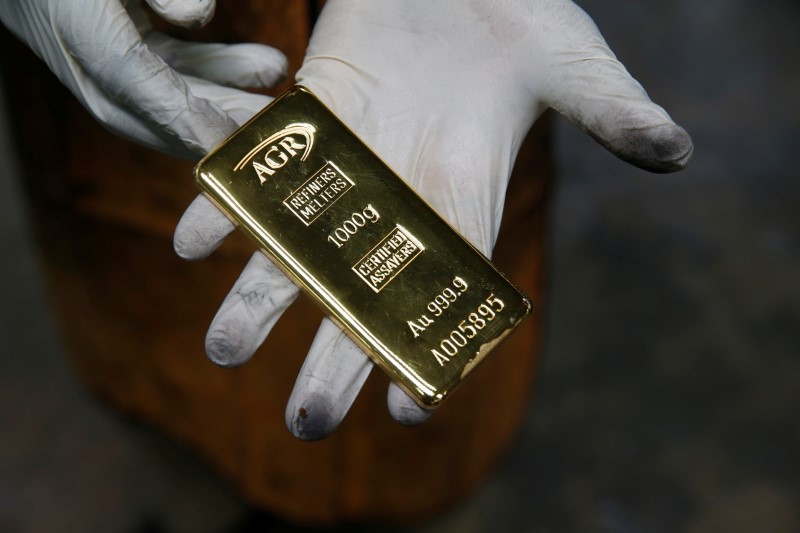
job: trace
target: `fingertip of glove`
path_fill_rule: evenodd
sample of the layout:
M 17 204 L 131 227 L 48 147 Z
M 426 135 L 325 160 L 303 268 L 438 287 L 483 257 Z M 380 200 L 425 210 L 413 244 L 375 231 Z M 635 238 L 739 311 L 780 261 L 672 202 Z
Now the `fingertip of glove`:
M 196 29 L 204 26 L 213 18 L 216 4 L 215 0 L 147 0 L 149 5 L 164 19 L 173 24 L 191 29 Z
M 419 425 L 429 419 L 433 412 L 422 408 L 401 389 L 392 383 L 389 388 L 387 396 L 387 403 L 389 412 L 393 419 L 402 425 L 411 426 Z
M 173 248 L 176 254 L 183 259 L 192 261 L 204 259 L 216 250 L 222 243 L 226 236 L 236 227 L 212 202 L 202 195 L 198 195 L 180 219 L 173 234 Z
M 250 358 L 249 354 L 243 354 L 240 346 L 232 342 L 228 336 L 210 334 L 206 339 L 205 345 L 207 357 L 215 364 L 222 367 L 230 368 L 239 366 L 243 364 Z
M 288 71 L 288 60 L 282 52 L 272 47 L 256 43 L 245 43 L 230 45 L 226 51 L 227 63 L 227 68 L 224 72 L 220 71 L 216 72 L 215 78 L 227 85 L 240 88 L 271 88 L 286 79 Z
M 290 405 L 287 409 L 286 416 L 286 425 L 292 435 L 301 440 L 308 441 L 317 441 L 329 436 L 337 426 L 327 402 L 320 396 L 316 394 L 311 394 L 295 406 Z
M 609 143 L 609 149 L 624 160 L 640 168 L 656 173 L 669 173 L 684 170 L 693 155 L 693 142 L 686 130 L 674 123 L 669 122 L 651 126 L 626 128 L 622 129 L 621 135 Z
M 288 71 L 288 59 L 281 51 L 269 46 L 258 44 L 252 44 L 247 46 L 257 47 L 257 55 L 255 55 L 261 66 L 261 71 L 270 75 L 271 84 L 277 83 L 286 78 Z
M 207 258 L 213 250 L 202 249 L 197 246 L 194 238 L 190 238 L 186 233 L 179 228 L 175 233 L 173 237 L 173 249 L 178 256 L 182 259 L 190 261 L 198 261 Z

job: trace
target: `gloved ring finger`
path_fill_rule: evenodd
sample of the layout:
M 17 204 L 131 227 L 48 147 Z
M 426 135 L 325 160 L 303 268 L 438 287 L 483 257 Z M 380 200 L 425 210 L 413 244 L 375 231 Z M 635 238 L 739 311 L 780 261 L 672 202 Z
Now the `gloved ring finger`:
M 350 340 L 333 322 L 327 318 L 323 320 L 307 356 L 287 405 L 286 416 L 286 424 L 293 435 L 304 440 L 319 440 L 333 432 L 343 419 L 366 380 L 373 366 L 367 355 Z

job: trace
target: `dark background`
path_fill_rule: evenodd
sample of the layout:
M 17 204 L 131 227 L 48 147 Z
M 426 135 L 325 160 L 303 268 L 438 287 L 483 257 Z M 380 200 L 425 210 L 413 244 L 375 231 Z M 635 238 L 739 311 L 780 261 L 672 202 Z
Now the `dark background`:
M 509 457 L 483 487 L 459 507 L 415 531 L 606 531 L 779 532 L 800 530 L 800 285 L 796 279 L 800 262 L 800 104 L 800 3 L 787 0 L 653 0 L 649 2 L 584 0 L 579 2 L 596 20 L 612 48 L 649 92 L 694 137 L 696 154 L 687 171 L 673 175 L 653 175 L 624 165 L 563 119 L 556 120 L 557 185 L 550 242 L 550 274 L 545 353 L 527 423 Z M 160 436 L 116 416 L 78 388 L 63 357 L 41 285 L 15 173 L 16 166 L 4 117 L 0 122 L 0 319 L 0 531 L 209 532 L 270 530 L 290 532 L 294 528 L 245 507 L 198 462 Z

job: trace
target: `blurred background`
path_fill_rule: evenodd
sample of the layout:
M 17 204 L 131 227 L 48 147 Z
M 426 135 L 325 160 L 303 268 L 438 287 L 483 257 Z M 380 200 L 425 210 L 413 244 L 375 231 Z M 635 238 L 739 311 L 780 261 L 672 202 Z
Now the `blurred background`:
M 800 287 L 796 279 L 800 264 L 800 93 L 800 4 L 792 0 L 703 0 L 655 0 L 648 2 L 583 0 L 578 3 L 592 15 L 614 51 L 649 92 L 695 139 L 695 156 L 685 173 L 655 176 L 623 164 L 562 118 L 555 118 L 553 146 L 557 179 L 550 216 L 544 353 L 522 431 L 498 469 L 470 497 L 442 515 L 407 530 L 424 531 L 790 532 L 800 530 Z M 0 240 L 4 256 L 0 278 L 0 531 L 227 532 L 305 530 L 247 506 L 203 464 L 162 435 L 113 412 L 79 386 L 66 360 L 42 283 L 40 265 L 21 192 L 16 148 L 4 115 L 0 120 Z M 372 530 L 354 524 L 339 530 Z

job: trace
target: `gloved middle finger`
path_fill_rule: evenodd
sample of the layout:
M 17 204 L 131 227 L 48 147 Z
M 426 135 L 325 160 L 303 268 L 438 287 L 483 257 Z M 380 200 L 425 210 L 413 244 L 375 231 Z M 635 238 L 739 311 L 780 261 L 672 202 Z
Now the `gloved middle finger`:
M 294 300 L 298 294 L 298 289 L 279 269 L 260 252 L 256 252 L 252 257 L 221 306 L 210 327 L 206 337 L 206 349 L 208 357 L 214 362 L 222 366 L 237 366 L 247 361 L 261 344 L 282 314 Z

